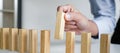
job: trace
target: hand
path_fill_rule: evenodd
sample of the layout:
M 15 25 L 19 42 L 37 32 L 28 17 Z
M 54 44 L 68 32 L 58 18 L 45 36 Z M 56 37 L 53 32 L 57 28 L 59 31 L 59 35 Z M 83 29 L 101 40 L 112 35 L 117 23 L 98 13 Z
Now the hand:
M 97 35 L 98 32 L 96 24 L 87 18 L 78 11 L 71 5 L 62 5 L 64 6 L 59 6 L 57 9 L 57 11 L 61 11 L 65 13 L 65 17 L 64 15 L 65 21 L 65 31 L 73 31 L 77 33 L 75 34 L 81 34 L 83 32 L 91 32 L 93 36 L 94 35 Z M 96 28 L 94 29 L 89 28 L 92 27 L 91 26 Z
M 70 13 L 66 13 L 65 16 L 65 31 L 73 31 L 77 33 L 75 34 L 81 34 L 83 32 L 89 32 L 87 31 L 89 24 L 89 20 L 79 12 L 68 12 Z

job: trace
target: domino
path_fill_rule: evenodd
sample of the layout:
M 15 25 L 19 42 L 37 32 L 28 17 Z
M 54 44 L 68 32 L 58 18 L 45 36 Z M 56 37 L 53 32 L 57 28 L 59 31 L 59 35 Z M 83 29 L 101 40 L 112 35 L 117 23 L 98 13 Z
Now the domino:
M 61 39 L 59 40 L 63 39 L 64 31 L 65 24 L 64 15 L 65 13 L 58 11 L 60 12 L 57 12 L 56 24 L 55 33 L 55 39 Z
M 0 28 L 0 49 L 13 51 L 17 51 L 21 53 L 26 53 L 24 52 L 33 53 L 37 53 L 38 50 L 37 49 L 38 46 L 37 45 L 38 41 L 37 36 L 38 35 L 37 30 L 29 30 L 29 36 L 28 35 L 27 31 L 28 32 L 26 29 L 9 28 Z M 40 46 L 41 48 L 40 53 L 50 53 L 50 31 L 48 30 L 41 30 L 41 46 Z M 85 32 L 81 34 L 81 53 L 90 53 L 91 51 L 90 52 L 91 44 L 91 33 L 85 33 Z M 74 53 L 75 37 L 75 32 L 66 32 L 66 53 Z M 100 43 L 100 53 L 110 53 L 110 42 L 109 35 L 107 34 L 101 34 Z M 57 31 L 57 32 L 55 33 L 60 34 L 56 36 L 55 34 L 55 37 L 57 39 L 63 39 L 64 29 L 62 28 L 62 30 L 61 31 L 60 25 L 59 26 L 56 31 Z M 58 32 L 59 31 L 58 29 L 60 28 L 60 32 Z M 58 14 L 60 13 L 61 15 L 62 11 L 61 14 L 59 11 Z M 60 16 L 59 14 L 58 18 Z M 62 27 L 63 27 L 63 25 L 61 26 Z
M 37 53 L 37 37 L 38 33 L 37 35 L 37 30 L 29 30 L 29 53 Z
M 25 29 L 19 29 L 19 52 L 21 53 L 25 53 L 27 50 L 27 30 Z
M 74 53 L 74 48 L 75 40 L 74 42 L 75 38 L 75 32 L 66 32 L 66 53 Z
M 91 41 L 91 33 L 82 33 L 81 38 L 81 53 L 90 53 L 90 49 Z
M 8 42 L 9 38 L 9 28 L 1 28 L 1 32 L 0 35 L 1 41 L 0 41 L 1 43 L 0 46 L 1 44 L 0 48 L 4 50 L 9 48 L 9 40 Z
M 2 49 L 2 36 L 1 27 L 0 30 L 0 49 Z
M 100 43 L 100 53 L 110 53 L 110 44 L 109 35 L 107 34 L 101 34 Z
M 40 49 L 41 53 L 50 53 L 50 31 L 46 30 L 42 30 L 41 33 L 41 51 Z
M 9 32 L 10 30 L 9 41 L 8 39 L 9 43 L 9 50 L 14 51 L 18 51 L 18 29 L 16 28 L 10 28 Z

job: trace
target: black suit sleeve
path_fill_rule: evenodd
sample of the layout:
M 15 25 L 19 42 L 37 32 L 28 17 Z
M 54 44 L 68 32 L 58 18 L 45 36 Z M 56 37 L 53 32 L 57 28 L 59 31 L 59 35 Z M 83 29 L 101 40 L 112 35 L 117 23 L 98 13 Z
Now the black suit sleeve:
M 115 29 L 115 30 L 111 39 L 111 43 L 116 44 L 120 44 L 120 17 L 117 23 L 117 25 Z

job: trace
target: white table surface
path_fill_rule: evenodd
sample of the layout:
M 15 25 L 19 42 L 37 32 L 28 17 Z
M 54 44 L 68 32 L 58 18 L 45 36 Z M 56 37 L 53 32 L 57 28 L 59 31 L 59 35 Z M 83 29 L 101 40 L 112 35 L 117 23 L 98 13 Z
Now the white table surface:
M 51 49 L 50 47 L 50 53 L 65 53 L 65 40 L 60 42 L 58 41 L 59 42 L 55 42 L 51 43 L 51 47 L 50 45 Z M 91 47 L 91 53 L 100 53 L 99 47 L 100 49 L 99 44 L 100 46 L 99 42 L 101 41 L 97 40 L 92 40 Z M 120 53 L 120 45 L 112 44 L 110 44 L 110 53 Z M 79 40 L 75 40 L 75 53 L 80 53 L 81 48 L 80 41 Z M 20 53 L 18 52 L 12 52 L 8 50 L 0 50 L 0 53 Z M 40 44 L 39 42 L 38 46 L 39 44 L 38 49 L 38 53 L 40 53 L 40 46 L 39 48 Z

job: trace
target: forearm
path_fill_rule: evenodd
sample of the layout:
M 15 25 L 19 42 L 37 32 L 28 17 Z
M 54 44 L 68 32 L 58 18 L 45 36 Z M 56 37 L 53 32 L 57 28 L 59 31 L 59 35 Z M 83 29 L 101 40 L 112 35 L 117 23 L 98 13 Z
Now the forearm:
M 94 18 L 93 21 L 96 24 L 97 27 L 97 31 L 98 33 L 97 33 L 99 36 L 100 34 L 105 33 L 109 34 L 112 33 L 114 31 L 115 23 L 116 20 L 115 20 L 115 0 L 90 0 L 90 4 L 91 4 L 91 12 L 94 15 Z M 92 28 L 94 28 L 92 27 Z M 91 25 L 92 26 L 92 25 Z M 93 30 L 94 30 L 94 29 Z
M 85 31 L 90 32 L 91 32 L 92 36 L 97 36 L 98 34 L 98 28 L 96 24 L 96 22 L 95 24 L 92 20 L 88 20 L 88 26 Z

